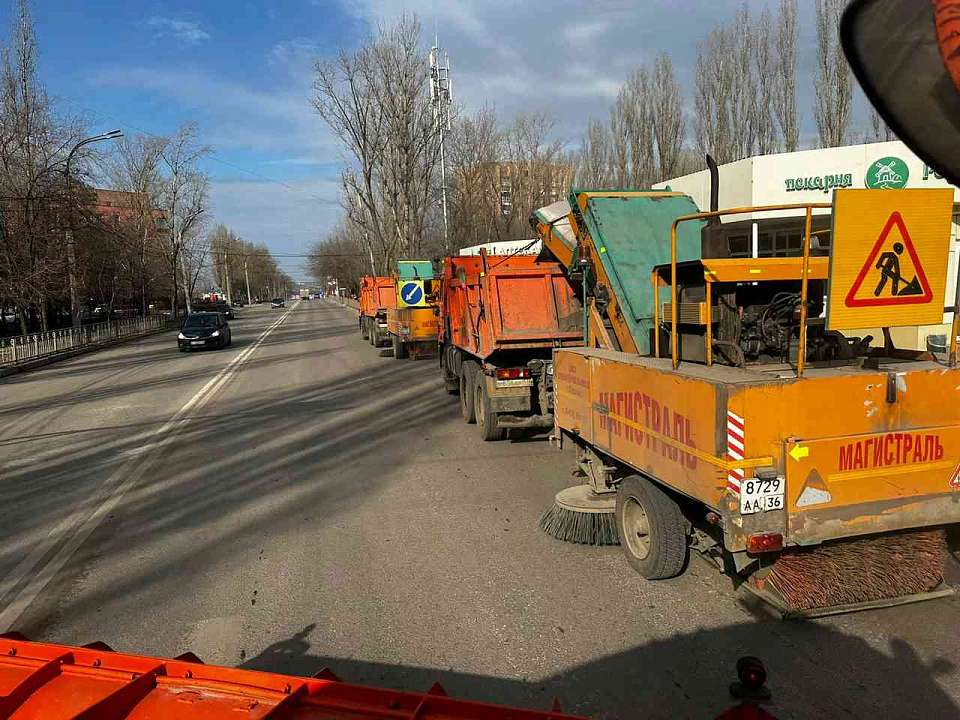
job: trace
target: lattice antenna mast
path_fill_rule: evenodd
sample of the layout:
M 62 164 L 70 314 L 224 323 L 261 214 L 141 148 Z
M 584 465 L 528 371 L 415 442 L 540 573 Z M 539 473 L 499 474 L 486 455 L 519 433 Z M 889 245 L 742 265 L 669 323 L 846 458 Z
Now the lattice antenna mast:
M 435 36 L 435 42 L 429 53 L 430 71 L 430 95 L 433 112 L 434 128 L 438 135 L 441 185 L 441 196 L 445 246 L 450 250 L 445 155 L 445 136 L 450 132 L 451 126 L 452 84 L 451 85 L 449 56 L 440 50 L 438 39 Z

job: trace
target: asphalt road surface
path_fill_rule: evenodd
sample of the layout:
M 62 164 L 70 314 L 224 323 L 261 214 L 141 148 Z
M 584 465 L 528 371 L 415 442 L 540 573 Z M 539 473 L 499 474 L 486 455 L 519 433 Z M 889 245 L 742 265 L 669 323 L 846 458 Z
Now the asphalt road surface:
M 248 307 L 233 324 L 234 346 L 223 351 L 180 354 L 172 334 L 151 337 L 0 381 L 0 631 L 17 629 L 33 639 L 80 644 L 102 639 L 117 649 L 168 657 L 191 650 L 208 662 L 308 675 L 328 666 L 347 681 L 424 690 L 438 679 L 452 695 L 544 709 L 558 696 L 565 711 L 614 718 L 711 718 L 728 705 L 727 688 L 737 656 L 758 654 L 769 667 L 774 713 L 781 717 L 952 717 L 960 715 L 960 601 L 952 599 L 803 623 L 774 621 L 733 588 L 731 581 L 695 558 L 680 578 L 651 584 L 630 571 L 618 550 L 568 546 L 542 534 L 535 523 L 556 490 L 570 483 L 571 457 L 534 435 L 486 445 L 460 418 L 456 398 L 445 394 L 433 361 L 396 361 L 359 338 L 355 312 L 316 300 L 282 310 Z

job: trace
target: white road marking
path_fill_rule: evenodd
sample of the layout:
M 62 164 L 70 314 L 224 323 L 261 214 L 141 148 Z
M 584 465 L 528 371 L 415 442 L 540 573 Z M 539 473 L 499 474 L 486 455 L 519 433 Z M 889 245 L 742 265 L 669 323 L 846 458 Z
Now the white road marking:
M 150 452 L 132 458 L 122 465 L 101 484 L 95 495 L 104 499 L 92 510 L 89 505 L 76 511 L 53 528 L 44 539 L 34 545 L 33 549 L 0 583 L 0 601 L 32 573 L 26 583 L 0 614 L 0 633 L 7 632 L 48 583 L 63 567 L 74 553 L 91 535 L 105 516 L 113 510 L 128 490 L 138 481 L 164 448 L 176 435 L 191 410 L 201 407 L 232 377 L 242 364 L 259 347 L 269 334 L 283 322 L 298 305 L 299 301 L 263 331 L 253 343 L 241 352 L 195 394 L 162 426 L 143 438 L 151 445 Z M 35 571 L 38 563 L 62 540 L 62 544 L 56 554 L 42 567 Z

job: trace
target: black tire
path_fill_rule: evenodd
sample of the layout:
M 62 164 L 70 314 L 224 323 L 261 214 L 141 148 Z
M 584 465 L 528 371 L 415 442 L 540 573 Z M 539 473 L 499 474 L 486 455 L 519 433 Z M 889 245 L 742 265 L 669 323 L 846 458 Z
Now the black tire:
M 409 353 L 407 345 L 401 341 L 398 336 L 391 334 L 391 340 L 393 351 L 393 355 L 395 359 L 406 359 L 409 355 Z
M 477 368 L 476 363 L 468 361 L 462 364 L 459 386 L 461 411 L 463 419 L 470 425 L 476 422 L 474 402 L 474 394 L 473 389 L 475 381 L 475 375 Z
M 451 372 L 449 368 L 449 361 L 451 358 L 452 349 L 448 348 L 441 348 L 440 353 L 441 375 L 446 392 L 451 395 L 456 395 L 460 392 L 459 380 L 455 373 Z
M 629 564 L 646 579 L 651 580 L 671 578 L 681 573 L 686 562 L 688 549 L 686 523 L 677 503 L 658 486 L 649 480 L 637 475 L 632 475 L 623 479 L 618 490 L 616 505 L 616 524 L 621 546 Z
M 476 422 L 480 429 L 482 440 L 487 441 L 499 441 L 505 439 L 505 429 L 497 426 L 497 414 L 493 411 L 490 397 L 487 391 L 487 386 L 484 374 L 478 371 L 475 375 L 474 394 L 474 407 Z
M 367 340 L 369 334 L 367 324 L 367 320 L 366 316 L 360 315 L 360 328 L 362 339 Z
M 375 318 L 370 322 L 369 335 L 369 340 L 371 345 L 375 348 L 380 347 L 380 342 L 378 329 Z

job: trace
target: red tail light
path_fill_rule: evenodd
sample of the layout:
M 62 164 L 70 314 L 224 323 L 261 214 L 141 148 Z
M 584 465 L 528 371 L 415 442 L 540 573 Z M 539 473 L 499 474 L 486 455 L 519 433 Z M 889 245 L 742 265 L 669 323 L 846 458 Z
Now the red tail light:
M 499 380 L 503 380 L 522 379 L 531 377 L 529 368 L 523 367 L 516 367 L 514 368 L 500 368 L 496 370 L 496 378 Z
M 780 551 L 783 547 L 783 537 L 781 533 L 759 533 L 750 535 L 747 540 L 747 549 L 748 553 L 755 554 Z

